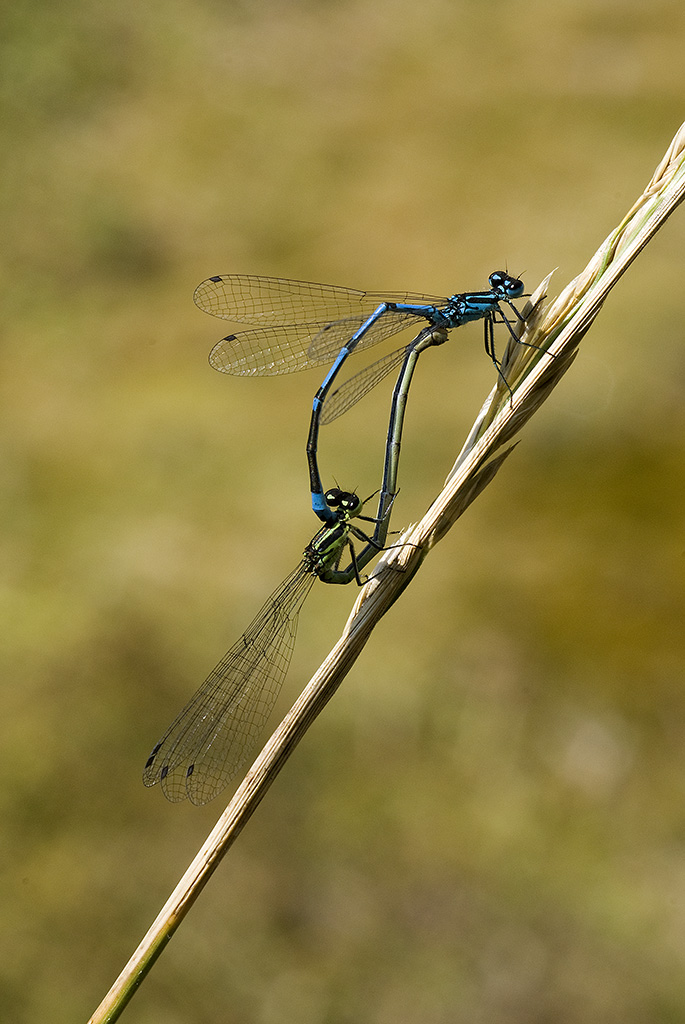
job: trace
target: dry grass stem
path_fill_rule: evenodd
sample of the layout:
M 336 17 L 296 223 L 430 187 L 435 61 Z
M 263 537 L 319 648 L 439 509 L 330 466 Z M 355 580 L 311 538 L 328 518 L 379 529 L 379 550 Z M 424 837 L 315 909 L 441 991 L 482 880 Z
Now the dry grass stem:
M 225 811 L 110 992 L 91 1019 L 91 1024 L 116 1020 L 137 987 L 261 799 L 289 755 L 340 684 L 359 655 L 376 624 L 408 585 L 426 556 L 494 476 L 513 447 L 510 442 L 554 388 L 576 357 L 578 345 L 594 320 L 612 287 L 685 196 L 685 125 L 680 128 L 648 187 L 614 232 L 604 242 L 583 272 L 545 309 L 542 305 L 548 278 L 531 298 L 520 345 L 510 342 L 501 365 L 508 384 L 499 381 L 483 407 L 444 486 L 420 522 L 409 528 L 379 561 L 371 579 L 361 591 L 339 641 L 262 750 Z

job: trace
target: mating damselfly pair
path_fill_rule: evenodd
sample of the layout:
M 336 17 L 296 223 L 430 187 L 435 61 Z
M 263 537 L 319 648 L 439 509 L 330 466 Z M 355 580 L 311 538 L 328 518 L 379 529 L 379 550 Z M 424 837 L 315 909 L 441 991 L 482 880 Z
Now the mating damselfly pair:
M 242 636 L 219 662 L 149 755 L 143 778 L 146 785 L 160 783 L 165 794 L 172 802 L 187 798 L 200 805 L 217 795 L 243 766 L 274 705 L 292 658 L 299 612 L 317 577 L 328 584 L 362 583 L 360 572 L 385 545 L 397 483 L 401 440 L 407 396 L 418 357 L 426 349 L 446 342 L 449 330 L 482 319 L 486 352 L 502 377 L 494 343 L 494 327 L 501 322 L 517 342 L 516 326 L 524 319 L 512 301 L 525 293 L 522 281 L 500 270 L 489 276 L 490 289 L 442 298 L 410 293 L 365 292 L 329 285 L 250 275 L 228 275 L 209 278 L 197 288 L 193 299 L 203 311 L 230 321 L 252 325 L 252 329 L 224 337 L 210 352 L 210 364 L 223 372 L 238 375 L 275 375 L 323 365 L 330 366 L 314 398 L 306 448 L 312 507 L 324 525 L 306 547 L 302 560 L 271 596 Z M 319 427 L 346 412 L 395 368 L 401 366 L 393 394 L 377 516 L 362 516 L 363 502 L 353 492 L 323 488 L 318 462 Z M 338 374 L 350 356 L 390 338 L 419 321 L 426 323 L 412 341 L 367 367 L 333 390 Z M 374 524 L 371 536 L 355 525 L 353 518 Z M 340 563 L 346 550 L 350 551 L 350 565 L 341 570 Z M 365 542 L 361 551 L 356 554 L 352 538 Z

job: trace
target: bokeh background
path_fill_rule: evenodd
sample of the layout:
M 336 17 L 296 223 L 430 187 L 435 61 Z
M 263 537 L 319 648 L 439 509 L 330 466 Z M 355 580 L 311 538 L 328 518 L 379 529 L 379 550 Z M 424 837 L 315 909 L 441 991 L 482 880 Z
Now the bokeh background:
M 532 287 L 555 266 L 552 295 L 575 275 L 640 194 L 684 116 L 685 6 L 675 0 L 518 0 L 338 0 L 172 0 L 168 3 L 14 2 L 2 14 L 2 307 L 0 465 L 2 519 L 0 1019 L 14 1022 L 86 1020 L 108 989 L 223 807 L 172 806 L 139 778 L 150 747 L 298 557 L 317 526 L 308 506 L 304 442 L 319 371 L 265 380 L 229 378 L 210 370 L 206 353 L 228 328 L 194 309 L 192 289 L 212 273 L 248 272 L 439 294 L 483 287 L 490 270 L 506 267 Z M 516 452 L 381 624 L 348 680 L 292 759 L 124 1015 L 137 1024 L 368 1024 L 673 1022 L 685 1016 L 685 749 L 684 634 L 685 374 L 683 307 L 685 213 L 678 211 L 615 290 L 569 375 L 526 430 Z M 408 412 L 395 527 L 418 518 L 438 490 L 494 377 L 476 324 L 421 361 Z M 389 395 L 386 387 L 322 434 L 323 476 L 368 494 L 378 485 Z M 307 604 L 279 712 L 283 713 L 335 639 L 356 593 L 318 585 Z

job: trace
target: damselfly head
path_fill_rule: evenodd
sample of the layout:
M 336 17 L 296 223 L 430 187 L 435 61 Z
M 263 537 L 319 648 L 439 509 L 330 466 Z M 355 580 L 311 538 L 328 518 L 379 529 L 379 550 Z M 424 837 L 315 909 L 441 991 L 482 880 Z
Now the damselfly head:
M 350 518 L 356 516 L 362 509 L 363 503 L 356 493 L 345 491 L 336 487 L 328 490 L 325 494 L 325 500 L 330 508 L 337 511 L 341 518 Z
M 489 278 L 489 282 L 492 289 L 504 298 L 509 299 L 520 297 L 524 292 L 524 284 L 521 280 L 510 275 L 504 271 L 496 271 L 491 274 Z

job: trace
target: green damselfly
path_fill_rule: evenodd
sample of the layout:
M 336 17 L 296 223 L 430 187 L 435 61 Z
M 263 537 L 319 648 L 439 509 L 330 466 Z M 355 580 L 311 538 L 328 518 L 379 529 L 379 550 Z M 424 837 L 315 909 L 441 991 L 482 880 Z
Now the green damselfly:
M 360 572 L 379 550 L 379 545 L 349 520 L 356 519 L 376 522 L 361 514 L 364 503 L 355 493 L 333 488 L 325 496 L 336 515 L 335 521 L 324 526 L 307 546 L 301 561 L 274 592 L 242 635 L 212 671 L 151 752 L 144 770 L 143 781 L 148 787 L 160 783 L 165 796 L 174 803 L 187 798 L 199 805 L 210 801 L 223 789 L 245 763 L 271 712 L 289 667 L 295 643 L 299 613 L 317 578 L 329 584 L 346 584 L 355 579 L 361 585 Z M 351 552 L 351 563 L 345 570 L 338 565 L 346 548 Z M 351 537 L 366 541 L 365 548 L 356 556 Z

